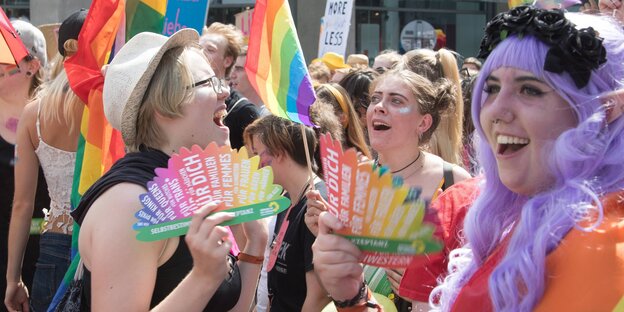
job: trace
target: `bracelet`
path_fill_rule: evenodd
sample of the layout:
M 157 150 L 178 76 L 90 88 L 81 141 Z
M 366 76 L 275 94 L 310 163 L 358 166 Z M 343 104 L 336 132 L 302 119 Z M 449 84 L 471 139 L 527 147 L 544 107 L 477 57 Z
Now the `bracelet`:
M 237 260 L 240 261 L 255 264 L 262 264 L 264 260 L 264 256 L 255 256 L 240 252 L 237 257 Z
M 349 300 L 344 301 L 340 301 L 334 300 L 333 301 L 338 311 L 345 311 L 343 312 L 352 311 L 365 311 L 369 308 L 375 308 L 379 311 L 382 311 L 381 307 L 372 299 L 372 294 L 370 290 L 364 282 L 362 282 L 362 285 L 359 290 L 355 297 Z M 361 301 L 364 300 L 364 302 Z

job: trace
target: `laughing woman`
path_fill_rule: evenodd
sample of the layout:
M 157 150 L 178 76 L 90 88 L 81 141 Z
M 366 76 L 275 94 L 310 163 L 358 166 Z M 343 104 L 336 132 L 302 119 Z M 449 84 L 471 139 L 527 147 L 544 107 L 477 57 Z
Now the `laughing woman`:
M 195 211 L 187 235 L 154 242 L 140 242 L 131 226 L 137 219 L 133 216 L 142 206 L 137 196 L 146 191 L 146 184 L 155 176 L 154 169 L 167 166 L 170 155 L 183 147 L 206 146 L 213 141 L 220 145 L 228 144 L 229 129 L 221 123 L 226 108 L 224 101 L 229 94 L 228 86 L 216 76 L 201 50 L 197 47 L 198 33 L 186 28 L 168 38 L 157 34 L 143 33 L 137 35 L 124 45 L 106 70 L 103 94 L 105 113 L 112 126 L 120 130 L 129 153 L 117 163 L 86 192 L 72 216 L 81 226 L 79 250 L 85 265 L 83 304 L 82 310 L 105 311 L 225 311 L 249 311 L 260 270 L 261 257 L 268 235 L 266 228 L 258 221 L 247 222 L 243 226 L 248 240 L 237 260 L 231 252 L 231 243 L 227 229 L 217 225 L 233 216 L 222 213 L 206 216 L 216 207 L 213 203 Z
M 486 177 L 480 193 L 466 216 L 464 230 L 467 245 L 452 252 L 449 266 L 452 270 L 444 282 L 433 291 L 430 301 L 444 311 L 613 311 L 624 296 L 624 254 L 621 247 L 624 242 L 624 163 L 621 156 L 624 143 L 624 127 L 622 86 L 624 82 L 624 30 L 611 18 L 570 13 L 568 21 L 560 10 L 546 11 L 523 6 L 496 16 L 487 26 L 480 56 L 488 57 L 476 83 L 472 111 L 480 141 L 476 149 Z M 356 261 L 359 251 L 347 241 L 328 232 L 340 226 L 336 219 L 324 213 L 319 220 L 320 230 L 314 248 L 314 264 L 324 285 L 333 298 L 343 299 L 356 298 L 361 285 L 360 268 Z M 356 305 L 362 307 L 350 311 L 366 311 L 362 298 Z

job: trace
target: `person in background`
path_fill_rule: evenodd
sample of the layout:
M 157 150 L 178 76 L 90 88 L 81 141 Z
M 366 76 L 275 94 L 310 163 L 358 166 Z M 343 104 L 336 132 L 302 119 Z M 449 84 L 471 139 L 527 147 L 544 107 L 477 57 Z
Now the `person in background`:
M 482 63 L 477 58 L 473 57 L 469 57 L 464 59 L 460 72 L 462 80 L 463 79 L 469 78 L 477 75 L 481 68 L 482 67 Z
M 377 163 L 388 167 L 391 173 L 402 178 L 406 186 L 422 188 L 422 198 L 435 200 L 440 193 L 451 185 L 448 181 L 460 182 L 470 177 L 466 171 L 458 166 L 447 163 L 439 157 L 424 151 L 423 147 L 434 132 L 445 110 L 455 99 L 454 85 L 448 81 L 440 81 L 434 84 L 429 80 L 408 70 L 391 70 L 375 79 L 371 86 L 371 104 L 368 109 L 367 118 L 371 147 L 379 153 Z M 311 207 L 306 223 L 312 229 L 318 228 L 316 222 L 321 211 L 325 210 L 326 204 L 311 191 L 308 195 Z M 384 270 L 395 294 L 401 296 L 400 289 L 403 270 Z M 401 311 L 408 310 L 409 303 L 397 296 L 395 302 Z M 373 266 L 365 266 L 365 270 L 378 270 Z M 421 308 L 427 304 L 420 302 L 415 309 Z
M 15 184 L 15 166 L 16 162 L 15 153 L 17 138 L 17 133 L 24 108 L 33 97 L 36 91 L 42 83 L 45 75 L 44 69 L 46 62 L 46 44 L 43 34 L 35 27 L 29 23 L 19 20 L 10 21 L 15 30 L 17 36 L 22 40 L 29 54 L 16 65 L 0 64 L 0 238 L 0 269 L 7 273 L 9 226 L 13 207 Z M 33 167 L 38 182 L 36 186 L 30 185 L 30 190 L 34 194 L 28 199 L 34 202 L 33 211 L 27 221 L 27 226 L 31 235 L 25 243 L 25 252 L 21 264 L 23 271 L 21 280 L 13 276 L 0 279 L 0 287 L 6 291 L 8 285 L 12 290 L 22 286 L 32 290 L 33 276 L 36 268 L 35 264 L 39 256 L 39 236 L 44 216 L 43 209 L 49 207 L 50 201 L 43 172 L 39 167 Z M 23 300 L 28 306 L 28 297 Z M 5 310 L 4 305 L 0 310 Z
M 210 62 L 218 78 L 228 80 L 232 70 L 244 44 L 242 32 L 233 25 L 214 22 L 205 30 L 200 38 L 199 42 Z M 259 113 L 255 105 L 235 89 L 231 89 L 230 96 L 226 99 L 227 111 L 227 115 L 224 121 L 225 125 L 230 129 L 230 143 L 232 148 L 238 149 L 244 145 L 243 136 L 244 129 L 251 123 L 259 117 Z M 237 239 L 242 239 L 242 236 L 237 235 Z
M 331 83 L 338 83 L 347 75 L 352 71 L 355 70 L 350 67 L 348 68 L 344 68 L 336 69 L 330 80 Z
M 334 83 L 320 85 L 314 89 L 318 100 L 332 104 L 334 113 L 338 116 L 342 126 L 344 140 L 342 141 L 344 149 L 353 147 L 363 156 L 370 160 L 372 157 L 364 136 L 363 128 L 361 126 L 357 114 L 347 91 L 338 84 Z
M 51 201 L 50 206 L 45 212 L 45 220 L 40 241 L 40 251 L 30 296 L 30 303 L 34 311 L 46 311 L 71 261 L 71 238 L 73 221 L 70 215 L 70 193 L 74 171 L 81 118 L 84 104 L 71 90 L 66 73 L 63 69 L 54 79 L 45 84 L 37 94 L 35 100 L 25 107 L 19 127 L 16 154 L 17 159 L 15 168 L 16 176 L 14 204 L 9 235 L 9 252 L 7 272 L 7 287 L 5 301 L 10 310 L 26 306 L 30 291 L 24 287 L 15 287 L 11 280 L 20 280 L 23 269 L 21 265 L 34 206 L 33 186 L 37 183 L 37 169 L 40 165 L 44 172 Z M 59 52 L 64 60 L 77 52 L 77 39 L 88 10 L 78 10 L 64 20 L 59 29 Z
M 260 116 L 265 116 L 271 114 L 267 107 L 262 102 L 262 100 L 249 81 L 248 76 L 245 70 L 245 64 L 247 57 L 247 45 L 241 49 L 241 52 L 237 58 L 230 74 L 230 84 L 232 88 L 236 90 L 249 101 L 255 105 Z
M 311 63 L 308 67 L 308 71 L 312 80 L 313 87 L 323 83 L 328 83 L 331 78 L 331 72 L 328 66 L 322 61 L 318 60 Z
M 452 52 L 443 48 L 437 51 L 425 49 L 418 49 L 407 52 L 403 57 L 401 67 L 412 71 L 427 78 L 433 83 L 437 83 L 443 79 L 450 82 L 454 85 L 455 99 L 442 116 L 440 124 L 432 136 L 428 147 L 430 152 L 439 156 L 447 162 L 457 165 L 464 165 L 461 156 L 463 129 L 463 101 L 460 80 L 457 63 L 455 57 Z
M 402 58 L 400 54 L 394 50 L 387 49 L 382 51 L 375 57 L 372 69 L 376 71 L 381 74 L 388 70 L 393 69 L 398 65 Z
M 464 114 L 463 135 L 462 142 L 463 146 L 462 153 L 462 158 L 464 162 L 463 166 L 474 176 L 478 174 L 479 169 L 479 165 L 477 162 L 473 144 L 475 128 L 471 113 L 473 89 L 477 76 L 473 76 L 462 80 L 462 93 L 464 100 Z
M 208 216 L 214 209 L 223 208 L 224 203 L 211 203 L 195 211 L 186 235 L 152 242 L 138 241 L 132 226 L 136 221 L 135 213 L 142 208 L 138 196 L 146 191 L 146 184 L 155 177 L 154 169 L 167 167 L 170 156 L 182 148 L 190 148 L 194 145 L 206 146 L 213 142 L 219 145 L 228 145 L 229 129 L 222 123 L 226 110 L 225 100 L 229 94 L 229 88 L 223 80 L 219 79 L 197 43 L 199 36 L 194 29 L 182 29 L 170 37 L 144 32 L 135 36 L 123 46 L 105 70 L 103 97 L 105 115 L 114 128 L 120 130 L 128 153 L 114 164 L 111 169 L 87 190 L 71 217 L 82 226 L 78 246 L 85 267 L 80 311 L 144 311 L 151 309 L 158 311 L 248 311 L 253 301 L 268 234 L 262 220 L 247 222 L 241 225 L 246 239 L 241 252 L 236 256 L 232 249 L 233 241 L 227 228 L 217 225 L 232 218 L 233 214 L 219 213 Z
M 314 130 L 276 116 L 270 115 L 257 120 L 244 131 L 247 144 L 251 146 L 253 154 L 259 156 L 261 166 L 271 166 L 273 170 L 274 183 L 282 185 L 291 200 L 291 206 L 277 216 L 271 244 L 271 253 L 266 269 L 268 273 L 268 290 L 270 301 L 269 311 L 277 312 L 284 311 L 320 311 L 329 301 L 327 294 L 317 279 L 312 262 L 312 244 L 315 238 L 305 223 L 307 204 L 306 191 L 312 187 L 322 194 L 326 193 L 325 185 L 318 177 L 308 170 L 307 157 L 312 163 L 313 170 L 318 168 L 314 160 L 317 141 Z M 306 136 L 308 149 L 304 148 L 304 134 Z
M 367 55 L 363 54 L 350 54 L 347 58 L 347 62 L 346 62 L 351 68 L 358 69 L 365 68 L 369 68 L 369 59 Z
M 370 96 L 369 94 L 371 82 L 379 75 L 371 69 L 358 69 L 347 74 L 339 83 L 347 92 L 359 118 L 361 127 L 364 129 L 366 142 L 368 140 L 366 118 L 366 112 L 370 103 Z

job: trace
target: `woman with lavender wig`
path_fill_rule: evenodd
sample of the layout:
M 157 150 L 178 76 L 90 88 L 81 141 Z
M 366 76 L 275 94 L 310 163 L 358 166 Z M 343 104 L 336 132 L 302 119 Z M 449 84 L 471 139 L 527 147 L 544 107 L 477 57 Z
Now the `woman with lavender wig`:
M 430 302 L 436 309 L 446 311 L 609 311 L 624 304 L 624 162 L 622 157 L 624 149 L 624 88 L 624 30 L 609 17 L 574 14 L 565 15 L 559 10 L 546 11 L 524 6 L 498 15 L 486 26 L 486 35 L 482 43 L 481 57 L 488 57 L 475 86 L 472 113 L 480 140 L 476 148 L 485 177 L 480 194 L 469 210 L 464 223 L 465 246 L 450 253 L 450 273 L 432 293 Z M 343 238 L 329 233 L 342 225 L 328 213 L 320 217 L 318 237 L 313 248 L 315 269 L 328 292 L 334 299 L 347 300 L 354 306 L 350 311 L 366 311 L 366 286 L 362 288 L 357 248 Z

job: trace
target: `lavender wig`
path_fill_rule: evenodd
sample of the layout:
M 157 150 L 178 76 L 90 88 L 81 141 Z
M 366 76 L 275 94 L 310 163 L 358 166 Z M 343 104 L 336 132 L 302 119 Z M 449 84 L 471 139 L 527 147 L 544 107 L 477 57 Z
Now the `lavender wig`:
M 486 78 L 495 70 L 502 67 L 512 67 L 530 72 L 545 82 L 574 108 L 578 121 L 577 127 L 565 131 L 552 143 L 549 154 L 542 157 L 555 181 L 548 189 L 529 197 L 513 193 L 500 180 L 494 154 L 486 140 L 477 140 L 476 147 L 478 158 L 485 176 L 480 195 L 468 212 L 463 226 L 467 245 L 451 252 L 449 264 L 449 274 L 431 294 L 430 303 L 437 309 L 448 311 L 462 287 L 493 252 L 507 232 L 514 227 L 506 253 L 489 278 L 489 292 L 493 308 L 498 311 L 530 311 L 540 302 L 545 290 L 546 278 L 545 265 L 547 255 L 558 246 L 565 235 L 574 227 L 589 232 L 601 223 L 603 210 L 599 202 L 600 196 L 624 188 L 624 162 L 621 157 L 624 150 L 624 116 L 606 124 L 604 100 L 599 97 L 624 87 L 624 30 L 609 17 L 570 13 L 565 15 L 579 28 L 592 27 L 604 38 L 603 44 L 607 51 L 607 63 L 592 72 L 589 84 L 578 90 L 568 73 L 557 74 L 545 71 L 543 67 L 549 46 L 529 35 L 522 38 L 512 37 L 503 40 L 492 52 L 485 63 L 475 84 L 472 111 L 478 137 L 485 138 L 479 116 L 486 97 L 483 91 Z M 581 227 L 578 222 L 591 220 L 592 227 Z

